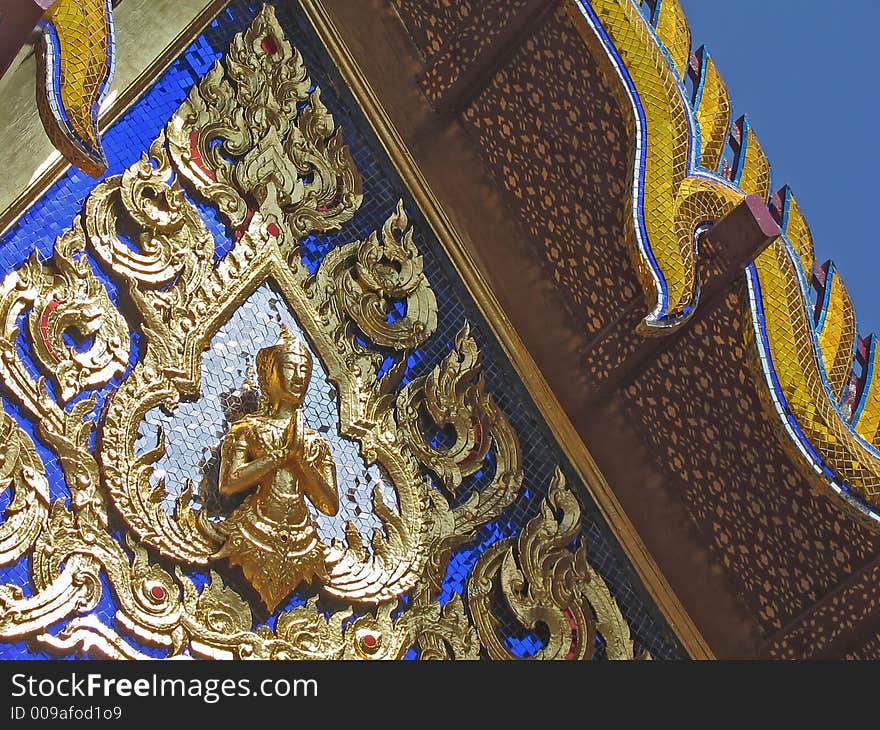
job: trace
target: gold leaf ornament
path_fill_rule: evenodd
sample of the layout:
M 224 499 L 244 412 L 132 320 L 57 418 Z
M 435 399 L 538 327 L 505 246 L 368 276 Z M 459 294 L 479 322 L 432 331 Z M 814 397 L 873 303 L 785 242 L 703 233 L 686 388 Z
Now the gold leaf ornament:
M 225 215 L 234 229 L 243 226 L 252 212 L 247 199 L 253 200 L 257 207 L 286 222 L 295 241 L 308 233 L 335 230 L 350 219 L 362 202 L 361 181 L 341 134 L 320 98 L 320 90 L 312 84 L 300 54 L 285 38 L 271 5 L 265 5 L 247 32 L 236 36 L 224 60 L 215 63 L 201 82 L 197 85 L 167 127 L 168 148 L 179 172 Z
M 603 580 L 588 564 L 583 543 L 573 551 L 570 546 L 581 531 L 580 509 L 561 472 L 557 470 L 540 514 L 531 519 L 518 537 L 505 539 L 490 546 L 477 562 L 468 585 L 468 602 L 480 641 L 493 659 L 516 659 L 497 634 L 498 622 L 492 611 L 492 596 L 499 593 L 520 624 L 531 630 L 542 624 L 549 633 L 549 641 L 532 659 L 584 659 L 593 657 L 597 629 L 601 631 L 610 659 L 634 659 L 633 646 L 627 625 Z

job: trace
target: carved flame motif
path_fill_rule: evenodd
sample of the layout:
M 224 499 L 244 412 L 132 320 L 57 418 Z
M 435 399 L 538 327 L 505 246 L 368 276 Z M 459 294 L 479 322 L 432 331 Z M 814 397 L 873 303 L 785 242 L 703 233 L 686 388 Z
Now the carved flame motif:
M 581 544 L 574 552 L 569 547 L 580 532 L 580 509 L 574 496 L 566 487 L 563 475 L 557 470 L 547 498 L 541 508 L 541 513 L 530 521 L 519 536 L 494 543 L 481 557 L 474 569 L 468 588 L 468 599 L 480 641 L 492 657 L 498 659 L 515 659 L 497 636 L 491 602 L 493 593 L 499 589 L 510 609 L 522 624 L 533 630 L 540 623 L 549 630 L 550 640 L 533 659 L 589 659 L 594 652 L 597 629 L 605 640 L 609 659 L 634 659 L 628 627 L 603 580 L 587 562 L 585 545 Z
M 29 436 L 19 428 L 8 414 L 0 410 L 0 493 L 11 489 L 12 497 L 5 511 L 5 519 L 0 525 L 0 566 L 11 564 L 20 558 L 31 546 L 40 532 L 48 515 L 49 503 L 49 488 L 41 461 Z
M 327 265 L 332 266 L 336 260 L 346 261 L 349 265 L 337 269 L 340 306 L 352 320 L 358 322 L 366 335 L 377 345 L 396 348 L 415 347 L 427 340 L 436 328 L 436 299 L 424 275 L 422 258 L 414 243 L 412 230 L 408 228 L 408 219 L 401 200 L 394 215 L 387 219 L 380 236 L 376 233 L 357 245 L 353 267 L 349 258 L 353 250 L 328 255 Z M 404 305 L 404 313 L 393 321 L 388 321 L 394 301 Z M 423 323 L 418 319 L 423 313 L 428 315 Z
M 480 370 L 480 353 L 466 323 L 456 337 L 456 349 L 448 354 L 440 367 L 423 378 L 417 378 L 403 388 L 398 399 L 398 421 L 410 446 L 438 475 L 449 490 L 454 491 L 461 484 L 462 478 L 475 473 L 483 464 L 492 442 L 492 430 L 500 415 L 491 396 L 484 392 L 484 383 Z M 445 450 L 431 448 L 424 439 L 421 412 L 422 407 L 438 427 L 452 427 L 455 432 L 455 442 Z
M 37 360 L 57 387 L 62 401 L 69 401 L 84 390 L 100 386 L 124 371 L 129 359 L 128 325 L 111 303 L 106 291 L 91 269 L 86 258 L 74 258 L 84 251 L 85 243 L 81 228 L 75 225 L 55 244 L 54 271 L 43 266 L 34 253 L 16 275 L 17 302 L 12 309 L 19 314 L 29 305 L 33 308 L 27 321 L 29 335 Z
M 362 201 L 360 179 L 340 132 L 320 98 L 320 90 L 312 84 L 299 52 L 287 41 L 270 8 L 260 13 L 248 31 L 236 36 L 223 62 L 217 62 L 188 97 L 168 127 L 168 147 L 179 171 L 228 218 L 234 229 L 243 225 L 258 207 L 279 210 L 284 217 L 295 240 L 311 231 L 330 231 L 349 220 Z
M 194 207 L 188 203 L 180 186 L 171 183 L 172 171 L 160 137 L 151 147 L 150 154 L 159 163 L 155 169 L 146 155 L 120 175 L 112 176 L 98 185 L 87 200 L 85 222 L 91 246 L 102 262 L 111 270 L 154 292 L 156 311 L 165 326 L 172 326 L 187 314 L 188 299 L 206 274 L 214 253 L 214 242 Z M 135 249 L 124 240 L 120 230 L 122 228 L 136 231 Z M 162 294 L 156 292 L 160 289 L 168 289 Z M 169 288 L 172 281 L 178 285 Z
M 415 645 L 423 658 L 472 658 L 501 655 L 491 632 L 491 614 L 479 588 L 442 606 L 436 602 L 452 549 L 473 540 L 477 530 L 513 504 L 523 482 L 518 436 L 485 389 L 478 343 L 465 322 L 450 353 L 427 375 L 400 387 L 408 354 L 435 334 L 438 307 L 401 202 L 379 232 L 332 250 L 311 276 L 299 258 L 299 242 L 307 233 L 333 230 L 351 218 L 361 202 L 359 173 L 303 65 L 267 6 L 195 89 L 141 161 L 96 186 L 70 232 L 57 242 L 53 265 L 33 259 L 0 286 L 0 370 L 5 394 L 19 403 L 60 462 L 73 499 L 50 504 L 41 465 L 27 437 L 6 416 L 0 416 L 0 477 L 16 491 L 0 531 L 0 563 L 31 552 L 33 594 L 0 585 L 0 640 L 24 639 L 64 652 L 83 651 L 116 658 L 145 658 L 130 638 L 177 656 L 224 658 L 400 658 Z M 265 599 L 273 608 L 298 582 L 278 560 L 263 560 L 246 505 L 215 523 L 193 504 L 186 488 L 169 515 L 163 483 L 151 479 L 165 442 L 138 456 L 134 445 L 145 414 L 157 406 L 172 412 L 182 398 L 199 398 L 201 354 L 233 312 L 267 281 L 282 296 L 338 393 L 339 434 L 358 442 L 364 461 L 380 464 L 396 494 L 396 510 L 386 505 L 377 487 L 372 499 L 380 525 L 366 546 L 354 524 L 347 524 L 346 539 L 321 546 L 323 563 L 312 590 L 333 597 L 340 609 L 325 617 L 316 599 L 277 616 L 274 629 L 253 624 L 259 611 L 240 594 L 223 556 L 265 567 L 267 583 L 284 588 Z M 566 515 L 558 524 L 548 510 L 527 528 L 510 558 L 485 558 L 475 578 L 481 586 L 501 569 L 507 601 L 523 622 L 544 621 L 553 635 L 544 655 L 566 654 L 573 620 L 579 633 L 577 657 L 589 655 L 590 602 L 607 643 L 619 636 L 624 656 L 629 634 L 610 594 L 586 563 L 582 549 L 573 555 L 566 546 L 580 530 L 576 502 L 557 484 L 550 501 Z M 34 347 L 40 365 L 57 374 L 62 401 L 125 375 L 108 397 L 97 423 L 88 417 L 96 402 L 86 395 L 65 410 L 42 379 L 33 379 L 17 345 L 23 315 L 32 340 L 45 331 L 46 352 Z M 294 452 L 321 475 L 325 511 L 332 511 L 336 479 L 316 437 L 300 445 L 280 431 L 271 452 L 284 462 Z M 216 262 L 214 241 L 183 189 L 219 208 L 234 229 L 235 245 Z M 129 303 L 123 314 L 114 307 L 81 256 L 86 249 Z M 110 584 L 118 607 L 114 628 L 87 614 L 102 596 L 102 578 Z M 461 483 L 491 457 L 495 466 L 491 481 L 461 499 Z M 63 350 L 58 341 L 71 327 L 93 344 Z M 456 434 L 451 448 L 433 447 L 429 432 L 451 428 Z M 124 522 L 123 540 L 107 529 L 107 503 Z M 201 590 L 187 572 L 194 566 L 207 566 L 211 579 Z M 131 331 L 141 333 L 138 360 L 127 368 Z M 68 362 L 66 374 L 50 362 L 50 348 Z M 394 363 L 380 377 L 380 365 L 390 352 Z M 399 614 L 393 611 L 406 593 L 409 605 Z M 46 633 L 47 626 L 64 621 L 60 633 Z M 500 555 L 510 548 L 505 542 L 486 555 Z

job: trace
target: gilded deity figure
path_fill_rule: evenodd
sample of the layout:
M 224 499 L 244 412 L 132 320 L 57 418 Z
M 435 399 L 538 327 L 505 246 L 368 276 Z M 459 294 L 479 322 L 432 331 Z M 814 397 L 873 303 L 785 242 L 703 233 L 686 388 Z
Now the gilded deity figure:
M 335 465 L 327 442 L 304 423 L 302 404 L 312 372 L 312 358 L 304 343 L 283 328 L 277 344 L 259 350 L 256 357 L 256 368 L 262 399 L 257 413 L 240 419 L 231 426 L 221 448 L 219 491 L 226 496 L 253 490 L 222 526 L 228 537 L 215 558 L 227 557 L 231 564 L 239 566 L 270 612 L 302 582 L 321 576 L 325 569 L 325 546 L 320 542 L 306 499 L 327 516 L 336 514 L 339 508 Z

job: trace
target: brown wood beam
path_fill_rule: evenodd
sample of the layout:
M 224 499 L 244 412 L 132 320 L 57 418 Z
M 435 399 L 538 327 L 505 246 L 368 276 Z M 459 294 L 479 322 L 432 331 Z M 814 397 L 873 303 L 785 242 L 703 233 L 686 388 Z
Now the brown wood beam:
M 591 400 L 595 402 L 603 400 L 626 385 L 666 348 L 673 347 L 694 323 L 704 318 L 712 312 L 722 300 L 724 295 L 741 276 L 746 265 L 755 258 L 782 233 L 766 205 L 758 195 L 750 194 L 735 208 L 706 232 L 704 236 L 718 253 L 722 270 L 707 279 L 702 289 L 696 310 L 689 321 L 668 336 L 645 337 L 633 331 L 630 336 L 642 339 L 637 348 L 597 385 Z M 593 346 L 599 346 L 594 339 Z
M 473 17 L 473 24 L 462 29 L 459 34 L 450 44 L 435 55 L 429 66 L 419 78 L 420 86 L 436 111 L 444 116 L 454 116 L 464 109 L 528 37 L 539 30 L 543 23 L 560 4 L 560 0 L 528 0 L 523 7 L 509 17 L 500 31 L 482 24 L 492 20 L 483 13 L 477 11 Z
M 876 588 L 880 582 L 880 555 L 878 555 L 796 616 L 780 629 L 767 637 L 759 650 L 762 657 L 781 659 L 839 659 L 850 649 L 858 647 L 880 631 L 880 591 Z

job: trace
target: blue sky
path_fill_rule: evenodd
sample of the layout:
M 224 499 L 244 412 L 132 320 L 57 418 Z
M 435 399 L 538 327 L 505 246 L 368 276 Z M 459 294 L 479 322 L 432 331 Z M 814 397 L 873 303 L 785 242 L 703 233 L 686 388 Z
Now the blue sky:
M 693 48 L 706 44 L 730 92 L 734 119 L 744 113 L 749 116 L 773 168 L 773 190 L 788 182 L 804 211 L 812 231 L 818 260 L 833 259 L 854 301 L 860 334 L 880 333 L 880 251 L 874 222 L 880 209 L 880 200 L 875 201 L 875 172 L 878 168 L 878 77 L 877 34 L 880 23 L 880 3 L 876 0 L 839 0 L 835 3 L 803 0 L 680 0 L 690 22 Z

